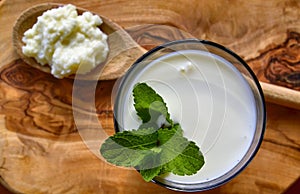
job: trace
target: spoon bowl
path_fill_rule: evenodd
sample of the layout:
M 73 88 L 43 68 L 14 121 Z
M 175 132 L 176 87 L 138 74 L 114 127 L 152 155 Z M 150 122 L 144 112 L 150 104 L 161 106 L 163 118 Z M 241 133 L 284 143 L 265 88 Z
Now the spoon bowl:
M 122 76 L 134 62 L 137 59 L 147 51 L 139 46 L 122 27 L 115 23 L 109 19 L 99 14 L 93 13 L 94 14 L 100 16 L 103 22 L 99 27 L 104 33 L 108 35 L 108 39 L 109 53 L 107 59 L 103 63 L 99 64 L 93 69 L 89 72 L 85 74 L 70 75 L 66 78 L 77 78 L 85 80 L 109 80 L 116 79 Z M 19 17 L 14 25 L 13 30 L 13 46 L 17 53 L 23 61 L 29 65 L 42 71 L 47 73 L 51 73 L 51 68 L 48 64 L 43 66 L 37 62 L 34 58 L 25 56 L 22 51 L 22 46 L 26 45 L 22 41 L 23 35 L 24 37 L 24 32 L 31 28 L 37 21 L 38 16 L 41 16 L 45 11 L 62 6 L 64 4 L 49 3 L 45 3 L 34 6 L 24 11 Z M 88 10 L 78 7 L 76 7 L 78 14 L 80 15 Z

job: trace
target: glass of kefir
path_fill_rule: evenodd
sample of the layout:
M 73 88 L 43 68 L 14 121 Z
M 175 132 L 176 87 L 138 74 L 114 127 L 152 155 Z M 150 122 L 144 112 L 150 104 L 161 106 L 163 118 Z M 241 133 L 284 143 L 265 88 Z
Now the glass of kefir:
M 242 171 L 254 157 L 258 150 L 262 141 L 265 128 L 266 113 L 263 93 L 258 81 L 251 69 L 240 57 L 230 50 L 218 44 L 208 41 L 191 39 L 167 43 L 152 49 L 135 62 L 128 72 L 119 80 L 114 101 L 115 131 L 129 130 L 138 128 L 141 123 L 136 114 L 134 107 L 132 92 L 134 85 L 139 82 L 145 82 L 155 90 L 166 102 L 171 118 L 175 122 L 180 123 L 184 132 L 184 136 L 193 141 L 200 147 L 205 159 L 205 164 L 196 174 L 189 176 L 180 176 L 168 174 L 157 177 L 152 181 L 169 189 L 189 192 L 206 190 L 220 186 L 229 181 Z

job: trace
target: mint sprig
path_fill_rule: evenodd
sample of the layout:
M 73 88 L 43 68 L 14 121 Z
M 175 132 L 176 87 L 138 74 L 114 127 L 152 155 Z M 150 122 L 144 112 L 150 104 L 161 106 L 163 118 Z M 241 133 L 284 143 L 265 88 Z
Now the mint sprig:
M 183 131 L 180 124 L 172 122 L 167 106 L 161 96 L 145 83 L 138 83 L 133 90 L 134 104 L 137 114 L 142 121 L 141 126 L 137 129 L 119 132 L 107 139 L 102 145 L 100 149 L 100 152 L 107 161 L 118 166 L 133 167 L 139 171 L 145 181 L 150 181 L 157 176 L 167 173 L 171 173 L 182 176 L 195 174 L 205 164 L 203 155 L 197 145 L 183 136 Z

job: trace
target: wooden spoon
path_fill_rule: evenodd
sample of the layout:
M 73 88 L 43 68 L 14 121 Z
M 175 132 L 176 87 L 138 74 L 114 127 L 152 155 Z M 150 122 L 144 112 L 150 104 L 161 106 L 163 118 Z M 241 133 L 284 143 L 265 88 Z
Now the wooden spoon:
M 123 75 L 134 62 L 137 59 L 147 51 L 139 46 L 130 36 L 127 32 L 118 25 L 107 18 L 98 14 L 103 22 L 99 27 L 104 33 L 108 35 L 108 44 L 110 50 L 106 61 L 94 68 L 91 72 L 84 74 L 80 74 L 76 75 L 76 78 L 87 80 L 110 80 L 115 79 Z M 47 10 L 63 6 L 62 4 L 50 3 L 46 3 L 44 4 L 40 4 L 30 8 L 24 11 L 17 20 L 13 28 L 13 45 L 15 49 L 18 54 L 27 64 L 40 70 L 47 73 L 51 73 L 51 69 L 49 65 L 42 66 L 33 58 L 25 56 L 22 52 L 22 46 L 25 44 L 21 41 L 24 35 L 24 32 L 31 28 L 37 22 L 37 17 L 43 14 Z M 76 7 L 77 11 L 79 15 L 88 10 L 82 8 Z M 71 75 L 67 78 L 75 78 L 75 75 Z

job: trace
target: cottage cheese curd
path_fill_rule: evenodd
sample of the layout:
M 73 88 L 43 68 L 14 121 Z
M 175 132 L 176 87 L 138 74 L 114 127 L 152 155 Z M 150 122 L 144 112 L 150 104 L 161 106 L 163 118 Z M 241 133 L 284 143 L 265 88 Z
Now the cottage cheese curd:
M 58 78 L 62 78 L 70 75 L 76 73 L 84 74 L 92 70 L 96 66 L 105 60 L 109 50 L 107 40 L 107 35 L 102 32 L 97 26 L 101 25 L 102 21 L 100 17 L 89 12 L 85 12 L 79 16 L 74 5 L 69 5 L 49 10 L 43 13 L 43 15 L 38 17 L 37 23 L 35 23 L 33 27 L 25 32 L 22 41 L 26 44 L 22 47 L 22 51 L 26 56 L 35 58 L 42 66 L 48 64 L 51 68 L 51 73 Z

